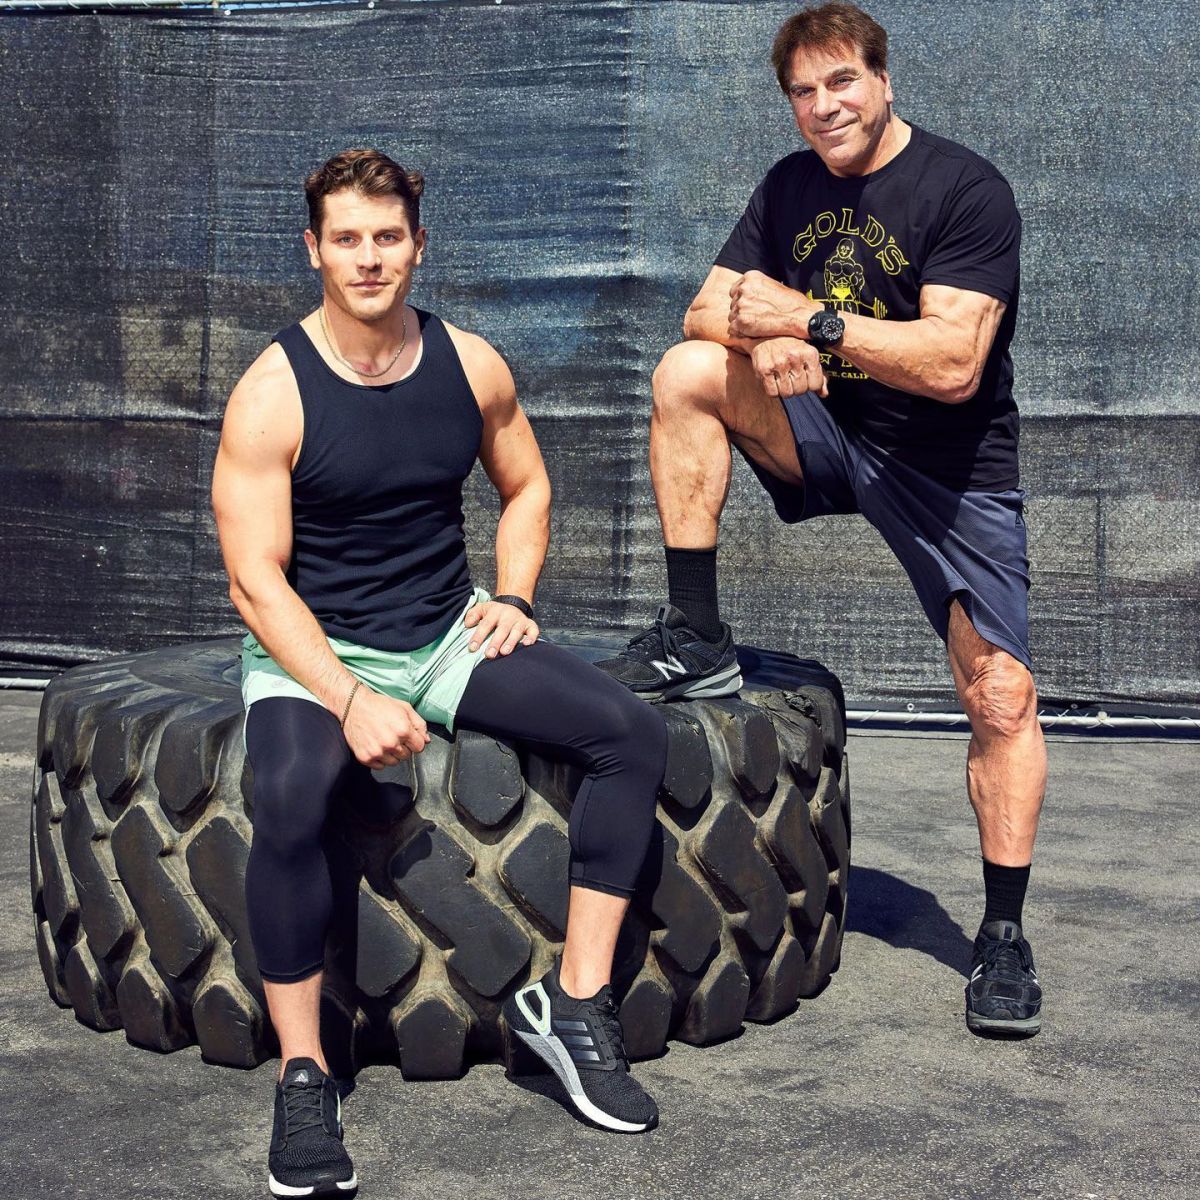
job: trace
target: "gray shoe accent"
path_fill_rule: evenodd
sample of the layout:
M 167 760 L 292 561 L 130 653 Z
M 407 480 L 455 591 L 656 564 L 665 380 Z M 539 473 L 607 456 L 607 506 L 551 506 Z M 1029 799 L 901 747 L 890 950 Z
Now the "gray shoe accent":
M 996 1033 L 1018 1033 L 1035 1034 L 1041 1029 L 1042 1019 L 1040 1012 L 1026 1019 L 994 1018 L 987 1018 L 968 1011 L 966 1015 L 967 1026 L 973 1032 Z
M 620 1120 L 606 1113 L 591 1102 L 584 1090 L 577 1071 L 569 1053 L 558 1037 L 553 1034 L 528 1033 L 518 1030 L 513 1030 L 553 1071 L 565 1088 L 572 1103 L 580 1113 L 601 1127 L 619 1132 L 634 1133 L 643 1132 L 650 1127 L 647 1123 L 636 1124 Z
M 659 694 L 659 698 L 665 700 L 688 698 L 692 699 L 713 698 L 734 694 L 741 688 L 743 680 L 737 660 L 717 673 L 665 688 Z
M 317 1192 L 316 1184 L 303 1187 L 293 1187 L 281 1183 L 269 1172 L 269 1190 L 273 1196 L 282 1197 L 301 1197 L 312 1196 Z M 357 1177 L 354 1173 L 349 1180 L 335 1182 L 333 1186 L 339 1191 L 349 1192 L 357 1189 L 358 1185 Z

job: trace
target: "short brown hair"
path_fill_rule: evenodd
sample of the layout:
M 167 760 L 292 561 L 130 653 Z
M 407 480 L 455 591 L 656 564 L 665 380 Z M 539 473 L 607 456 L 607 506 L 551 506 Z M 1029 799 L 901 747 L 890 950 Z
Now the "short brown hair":
M 780 28 L 772 45 L 771 58 L 780 85 L 786 94 L 790 84 L 788 73 L 791 61 L 797 49 L 831 52 L 851 48 L 859 52 L 865 65 L 874 74 L 879 75 L 887 70 L 887 32 L 863 10 L 843 0 L 836 0 L 815 7 L 807 8 L 787 19 Z
M 377 150 L 368 148 L 356 148 L 340 152 L 306 177 L 305 191 L 309 212 L 309 227 L 318 239 L 324 214 L 324 197 L 332 193 L 349 189 L 365 196 L 394 196 L 403 201 L 411 232 L 415 234 L 420 225 L 419 202 L 424 189 L 424 176 L 418 171 L 406 170 L 388 156 Z

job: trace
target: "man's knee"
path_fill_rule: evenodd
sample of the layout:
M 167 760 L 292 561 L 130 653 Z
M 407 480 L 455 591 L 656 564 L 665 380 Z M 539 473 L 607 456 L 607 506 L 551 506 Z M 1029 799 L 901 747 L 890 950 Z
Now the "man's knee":
M 962 700 L 973 730 L 977 735 L 1004 738 L 1014 737 L 1028 730 L 1037 720 L 1037 698 L 1032 676 L 1024 665 L 1008 654 L 998 652 L 978 659 L 964 690 Z
M 325 821 L 333 799 L 343 785 L 344 763 L 327 754 L 306 754 L 298 750 L 286 763 L 274 764 L 274 769 L 257 772 L 254 778 L 254 808 L 252 819 L 255 840 L 267 843 L 276 852 L 286 856 L 302 852 L 320 839 Z
M 599 706 L 591 716 L 590 724 L 593 740 L 592 767 L 602 773 L 624 772 L 659 783 L 665 764 L 667 741 L 666 722 L 658 710 L 629 692 L 613 701 Z
M 663 356 L 652 376 L 654 407 L 658 414 L 680 407 L 715 407 L 726 388 L 729 352 L 725 347 L 713 342 L 694 340 L 673 345 Z
M 666 722 L 658 710 L 638 698 L 638 708 L 627 712 L 621 727 L 622 741 L 628 767 L 639 775 L 653 780 L 656 785 L 660 783 L 665 765 L 668 738 Z

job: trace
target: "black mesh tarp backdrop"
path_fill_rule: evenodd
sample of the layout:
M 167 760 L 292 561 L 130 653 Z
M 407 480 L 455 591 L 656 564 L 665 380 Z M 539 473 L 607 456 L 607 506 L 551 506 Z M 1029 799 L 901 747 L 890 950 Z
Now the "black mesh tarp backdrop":
M 660 541 L 645 456 L 650 374 L 722 240 L 766 167 L 798 144 L 766 55 L 786 3 L 424 3 L 213 14 L 0 17 L 3 273 L 0 289 L 0 672 L 43 668 L 235 630 L 206 494 L 225 395 L 273 332 L 315 304 L 319 293 L 302 251 L 302 174 L 339 148 L 372 143 L 426 172 L 430 251 L 413 299 L 492 340 L 509 358 L 557 487 L 552 550 L 538 602 L 548 625 L 642 624 L 663 594 Z M 1025 219 L 1023 314 L 1015 351 L 1034 575 L 1033 644 L 1045 696 L 1194 707 L 1199 689 L 1200 503 L 1200 294 L 1195 281 L 1200 145 L 1195 125 L 1200 34 L 1191 0 L 1134 2 L 878 0 L 872 10 L 889 28 L 899 113 L 989 156 L 1011 180 Z M 821 658 L 844 677 L 852 703 L 949 697 L 943 652 L 880 538 L 857 517 L 785 528 L 739 463 L 722 535 L 724 605 L 742 639 Z M 473 480 L 470 514 L 472 560 L 488 584 L 493 506 L 485 479 Z

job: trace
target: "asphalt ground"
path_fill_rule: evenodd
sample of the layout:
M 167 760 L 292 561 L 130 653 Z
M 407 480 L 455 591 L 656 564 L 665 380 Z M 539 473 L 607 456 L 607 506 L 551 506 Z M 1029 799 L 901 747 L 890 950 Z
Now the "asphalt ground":
M 643 1137 L 604 1134 L 573 1119 L 552 1092 L 514 1086 L 498 1065 L 475 1066 L 460 1081 L 411 1083 L 387 1066 L 363 1070 L 343 1112 L 364 1198 L 405 1200 L 639 1200 L 643 1197 L 734 1200 L 751 1197 L 905 1198 L 1068 1197 L 1083 1200 L 1191 1200 L 1200 1195 L 1200 955 L 1198 933 L 1200 743 L 1055 739 L 1050 746 L 1051 780 L 1024 922 L 1046 990 L 1044 1031 L 1026 1042 L 984 1042 L 967 1033 L 963 1019 L 964 973 L 982 902 L 978 847 L 962 784 L 965 741 L 959 736 L 855 735 L 849 741 L 855 828 L 849 916 L 841 969 L 823 994 L 768 1027 L 751 1025 L 736 1039 L 703 1050 L 678 1044 L 635 1070 L 661 1105 L 661 1126 Z M 275 1064 L 246 1072 L 204 1064 L 195 1047 L 164 1057 L 86 1028 L 48 998 L 34 947 L 28 881 L 28 820 L 38 695 L 0 692 L 0 1130 L 7 1197 L 174 1198 L 264 1196 Z

